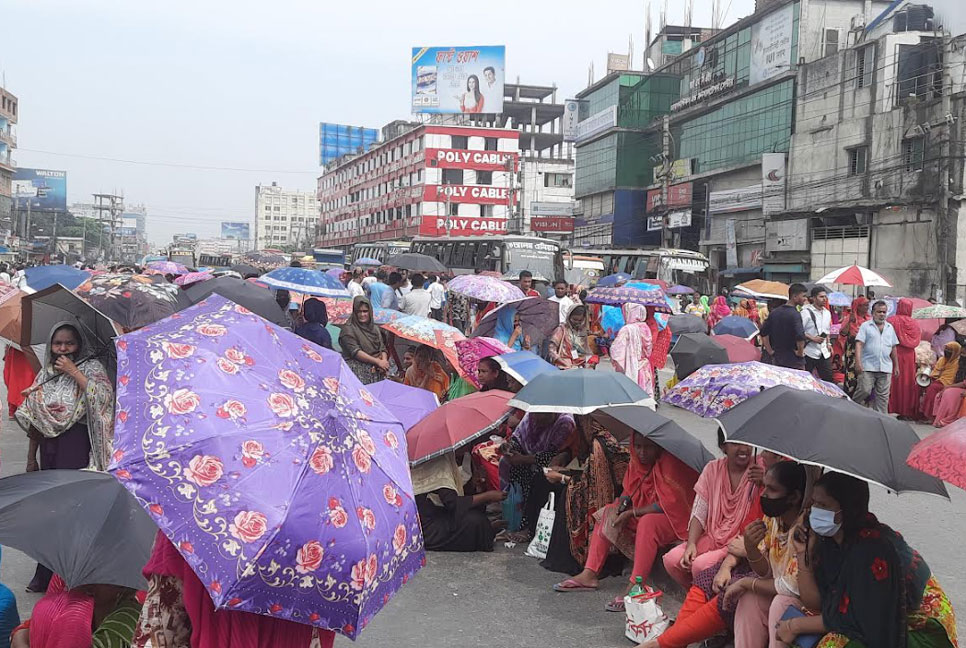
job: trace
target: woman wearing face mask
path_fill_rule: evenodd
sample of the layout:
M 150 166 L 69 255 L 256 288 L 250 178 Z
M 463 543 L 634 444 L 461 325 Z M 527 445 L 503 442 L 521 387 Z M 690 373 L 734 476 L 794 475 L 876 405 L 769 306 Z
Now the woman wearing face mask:
M 942 392 L 956 382 L 956 377 L 959 367 L 962 348 L 958 342 L 953 341 L 946 344 L 944 348 L 944 356 L 938 360 L 931 374 L 932 380 L 923 397 L 923 414 L 927 421 L 933 422 L 936 417 L 936 412 L 941 399 Z
M 821 610 L 821 615 L 782 621 L 778 627 L 778 639 L 790 644 L 799 635 L 823 635 L 817 648 L 940 648 L 956 646 L 955 616 L 950 602 L 920 555 L 906 543 L 900 535 L 876 519 L 869 511 L 869 487 L 866 482 L 838 473 L 827 473 L 815 483 L 809 517 L 810 533 L 796 532 L 793 538 L 799 568 L 798 579 L 801 601 L 808 609 Z

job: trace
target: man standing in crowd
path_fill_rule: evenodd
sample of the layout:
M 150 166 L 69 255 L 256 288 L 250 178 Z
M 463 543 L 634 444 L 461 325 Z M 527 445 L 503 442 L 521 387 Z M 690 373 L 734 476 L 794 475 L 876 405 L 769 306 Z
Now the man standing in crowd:
M 874 303 L 872 309 L 872 319 L 862 324 L 856 336 L 856 357 L 855 372 L 858 376 L 856 390 L 853 396 L 854 401 L 864 406 L 874 391 L 873 409 L 887 415 L 893 371 L 898 375 L 899 370 L 896 348 L 899 343 L 897 335 L 892 325 L 886 321 L 887 304 L 880 300 Z
M 805 367 L 810 372 L 816 372 L 821 379 L 828 382 L 835 382 L 830 364 L 831 351 L 828 342 L 831 331 L 831 314 L 827 307 L 827 290 L 821 286 L 815 286 L 811 292 L 811 303 L 804 306 L 801 315 L 805 338 L 807 342 L 805 349 Z
M 439 321 L 443 321 L 443 306 L 445 302 L 445 289 L 439 277 L 435 275 L 430 275 L 428 291 L 430 295 L 430 305 L 431 317 Z
M 803 284 L 796 283 L 789 286 L 789 300 L 783 305 L 771 311 L 761 331 L 762 344 L 765 350 L 773 359 L 774 365 L 797 369 L 805 369 L 804 348 L 805 337 L 802 317 L 797 308 L 805 303 L 807 290 Z
M 365 291 L 362 285 L 363 273 L 362 268 L 355 268 L 352 273 L 352 276 L 347 285 L 347 288 L 353 300 L 356 296 L 365 296 Z
M 540 297 L 541 295 L 533 286 L 533 276 L 531 271 L 527 270 L 522 270 L 519 275 L 519 289 L 528 297 Z
M 560 279 L 554 283 L 554 295 L 548 299 L 559 304 L 559 324 L 564 324 L 566 319 L 567 314 L 576 303 L 574 299 L 569 296 L 569 285 L 566 280 Z
M 368 287 L 369 298 L 373 307 L 390 308 L 386 304 L 391 302 L 389 295 L 395 296 L 388 283 L 389 272 L 384 269 L 379 269 L 375 274 L 376 281 L 372 282 Z
M 400 299 L 399 303 L 401 311 L 407 314 L 416 315 L 423 317 L 429 317 L 430 313 L 431 294 L 424 288 L 425 278 L 420 274 L 416 273 L 411 276 L 412 289 Z

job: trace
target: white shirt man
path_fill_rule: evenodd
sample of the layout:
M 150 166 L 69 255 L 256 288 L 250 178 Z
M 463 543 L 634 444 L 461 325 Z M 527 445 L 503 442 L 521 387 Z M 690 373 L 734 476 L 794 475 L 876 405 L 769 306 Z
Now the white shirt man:
M 565 282 L 561 281 L 555 283 L 554 288 L 555 294 L 548 299 L 559 304 L 559 324 L 564 324 L 567 315 L 571 308 L 579 302 L 569 296 L 569 285 Z
M 353 299 L 357 296 L 365 296 L 365 291 L 363 286 L 361 282 L 354 279 L 351 279 L 347 285 L 347 288 L 350 294 Z
M 430 303 L 430 308 L 433 310 L 438 310 L 442 309 L 445 298 L 445 289 L 441 281 L 437 280 L 431 283 L 430 284 L 428 290 L 431 298 Z
M 503 99 L 502 95 L 503 91 L 502 85 L 497 81 L 494 68 L 489 66 L 484 69 L 483 75 L 483 79 L 480 85 L 480 91 L 484 98 L 483 113 L 494 113 L 498 111 Z
M 431 295 L 429 291 L 423 289 L 423 280 L 421 276 L 415 275 L 415 279 L 412 283 L 413 287 L 411 291 L 407 293 L 399 300 L 400 310 L 406 314 L 417 315 L 423 317 L 429 317 L 430 311 Z
M 829 339 L 831 332 L 831 314 L 827 307 L 827 294 L 824 288 L 818 286 L 812 290 L 811 303 L 805 305 L 801 311 L 802 325 L 804 330 L 806 345 L 804 350 L 806 370 L 817 372 L 821 380 L 832 382 L 834 378 L 829 361 L 831 354 Z

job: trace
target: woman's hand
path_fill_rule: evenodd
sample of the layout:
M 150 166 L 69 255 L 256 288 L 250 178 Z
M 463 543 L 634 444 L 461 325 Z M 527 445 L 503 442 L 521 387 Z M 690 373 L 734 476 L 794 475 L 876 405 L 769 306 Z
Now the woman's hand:
M 793 630 L 791 620 L 782 620 L 777 624 L 776 635 L 777 639 L 786 644 L 792 644 L 798 636 Z
M 558 484 L 564 482 L 564 475 L 556 470 L 549 470 L 544 474 L 547 480 L 552 483 Z
M 390 368 L 390 364 L 388 360 L 381 356 L 376 358 L 375 366 L 376 366 L 385 373 L 389 373 L 388 372 Z
M 627 522 L 627 521 L 633 517 L 633 510 L 629 509 L 615 516 L 612 521 L 612 526 L 616 528 L 619 527 L 623 527 Z
M 723 607 L 727 610 L 734 610 L 740 598 L 750 587 L 754 579 L 742 578 L 728 587 L 723 598 Z
M 80 372 L 74 362 L 69 357 L 62 355 L 55 360 L 54 367 L 58 372 L 65 374 L 75 379 Z
M 753 549 L 756 550 L 766 536 L 767 530 L 764 522 L 760 519 L 753 521 L 747 525 L 744 531 L 744 545 L 747 553 L 750 555 Z
M 725 590 L 732 577 L 732 568 L 727 563 L 723 563 L 714 577 L 712 584 L 712 591 L 717 594 Z
M 692 563 L 698 554 L 697 548 L 695 544 L 691 542 L 688 542 L 684 552 L 679 563 L 682 568 L 686 569 L 690 569 Z
M 750 481 L 760 486 L 763 485 L 764 471 L 763 467 L 757 463 L 753 463 L 748 469 L 748 476 Z

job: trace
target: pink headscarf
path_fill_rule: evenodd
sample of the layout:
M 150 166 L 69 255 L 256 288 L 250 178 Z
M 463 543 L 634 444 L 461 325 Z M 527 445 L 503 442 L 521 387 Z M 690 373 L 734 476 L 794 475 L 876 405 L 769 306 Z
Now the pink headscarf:
M 708 513 L 704 532 L 713 542 L 713 550 L 725 547 L 730 541 L 741 533 L 747 523 L 761 515 L 759 498 L 762 489 L 750 481 L 747 469 L 743 474 L 736 489 L 732 490 L 727 465 L 728 457 L 723 457 L 707 464 L 700 475 L 694 489 L 696 495 L 702 498 L 708 505 Z M 755 463 L 763 466 L 760 456 Z
M 653 370 L 649 360 L 652 350 L 652 335 L 649 327 L 645 322 L 648 313 L 643 305 L 627 303 L 623 305 L 622 312 L 626 324 L 620 329 L 610 350 L 611 359 L 616 369 L 635 381 L 646 392 L 652 397 L 654 393 Z
M 92 597 L 76 590 L 72 591 L 63 590 L 58 592 L 49 592 L 36 603 L 30 622 L 30 644 L 32 648 L 90 648 L 92 640 L 92 621 L 94 609 L 94 601 Z
M 732 312 L 725 297 L 719 294 L 712 302 L 708 319 L 710 329 L 711 328 L 725 317 L 730 316 Z

